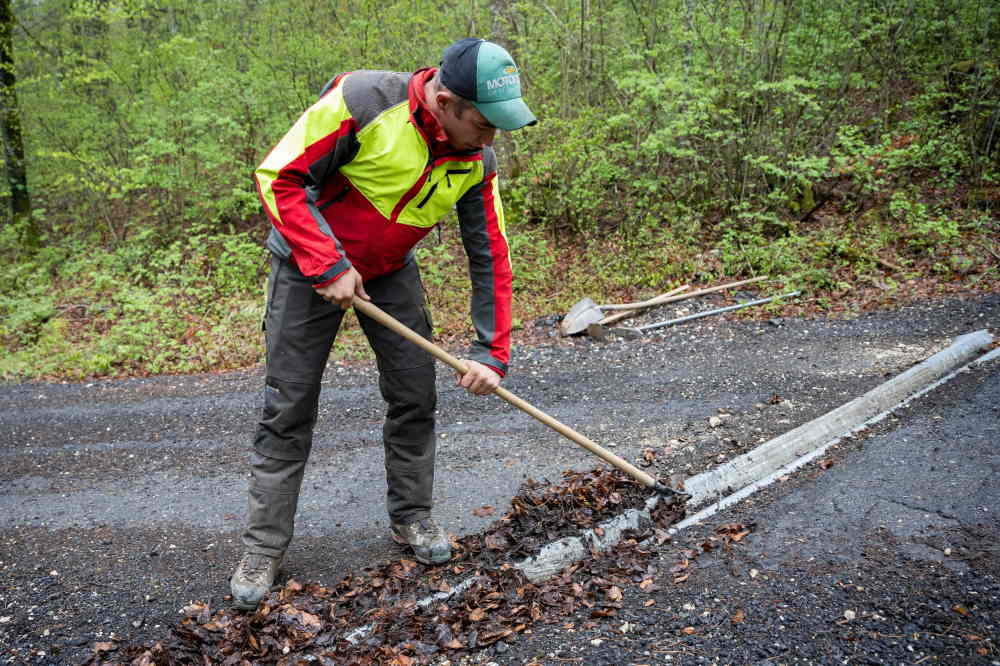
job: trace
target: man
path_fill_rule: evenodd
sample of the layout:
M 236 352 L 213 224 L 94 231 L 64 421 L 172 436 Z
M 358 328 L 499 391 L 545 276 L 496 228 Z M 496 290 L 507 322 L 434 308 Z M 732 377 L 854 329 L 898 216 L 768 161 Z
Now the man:
M 248 525 L 243 537 L 246 551 L 230 581 L 235 606 L 252 609 L 270 589 L 290 540 L 303 472 L 311 448 L 322 374 L 341 319 L 355 298 L 368 299 L 428 339 L 432 329 L 412 249 L 453 207 L 457 210 L 472 281 L 472 318 L 477 337 L 458 383 L 474 395 L 492 393 L 508 369 L 511 319 L 511 272 L 492 144 L 496 130 L 515 130 L 537 121 L 522 99 L 517 66 L 502 46 L 470 37 L 446 48 L 440 67 L 409 73 L 358 71 L 336 76 L 324 89 L 319 100 L 303 114 L 255 172 L 260 195 L 273 227 L 267 243 L 272 255 L 265 328 L 267 339 L 265 402 L 252 453 Z M 383 433 L 389 517 L 393 539 L 412 548 L 416 560 L 432 565 L 450 559 L 449 539 L 431 517 L 435 446 L 435 376 L 432 356 L 360 313 L 358 319 L 377 358 L 380 391 L 388 406 Z

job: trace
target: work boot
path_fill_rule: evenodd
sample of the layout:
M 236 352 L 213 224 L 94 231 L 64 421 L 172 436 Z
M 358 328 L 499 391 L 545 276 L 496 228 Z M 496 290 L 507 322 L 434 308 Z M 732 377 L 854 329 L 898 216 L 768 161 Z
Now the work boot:
M 260 601 L 268 592 L 273 584 L 281 563 L 281 558 L 255 553 L 248 552 L 243 556 L 231 578 L 231 589 L 234 607 L 245 610 L 254 610 Z
M 451 548 L 447 536 L 439 526 L 430 518 L 424 518 L 409 524 L 392 523 L 392 538 L 396 543 L 408 545 L 412 548 L 415 559 L 425 564 L 439 564 L 451 559 Z

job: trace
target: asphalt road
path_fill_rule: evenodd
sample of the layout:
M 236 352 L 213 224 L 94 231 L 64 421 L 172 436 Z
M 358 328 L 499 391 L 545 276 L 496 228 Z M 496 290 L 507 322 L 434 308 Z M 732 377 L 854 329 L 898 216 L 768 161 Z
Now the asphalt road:
M 239 538 L 245 507 L 246 459 L 261 398 L 262 372 L 259 368 L 237 373 L 73 384 L 25 384 L 0 386 L 0 652 L 12 663 L 74 663 L 86 656 L 95 640 L 147 641 L 162 637 L 184 603 L 198 599 L 218 607 L 228 591 L 227 578 L 240 552 Z M 662 453 L 662 474 L 693 474 L 836 407 L 946 346 L 952 337 L 1000 323 L 1000 294 L 868 314 L 851 320 L 796 320 L 751 323 L 707 318 L 639 341 L 566 341 L 515 350 L 514 371 L 506 387 L 631 460 L 648 446 Z M 837 542 L 858 545 L 872 516 L 891 516 L 890 524 L 913 533 L 907 556 L 931 556 L 934 547 L 916 540 L 927 513 L 940 533 L 980 516 L 943 503 L 952 496 L 979 506 L 996 506 L 995 465 L 969 468 L 974 454 L 964 449 L 948 458 L 960 440 L 979 452 L 995 441 L 996 412 L 979 408 L 997 404 L 995 386 L 974 409 L 948 411 L 941 403 L 928 411 L 926 430 L 949 439 L 913 471 L 906 448 L 877 447 L 883 457 L 830 469 L 876 468 L 883 475 L 876 479 L 821 477 L 841 498 L 795 498 L 795 507 L 827 507 L 827 514 L 782 508 L 756 524 L 780 525 L 778 532 L 759 530 L 752 541 L 762 570 L 783 566 L 783 532 L 835 534 Z M 317 437 L 300 505 L 296 539 L 285 561 L 285 575 L 330 585 L 356 567 L 401 555 L 387 535 L 379 436 L 382 412 L 370 364 L 333 365 L 325 377 Z M 524 478 L 556 478 L 562 469 L 595 465 L 589 455 L 499 400 L 469 396 L 454 387 L 448 372 L 439 372 L 440 410 L 436 517 L 454 533 L 474 532 L 493 519 L 472 515 L 472 509 L 489 504 L 501 513 Z M 509 659 L 546 656 L 559 641 L 580 638 L 541 631 L 509 648 Z M 901 479 L 914 484 L 902 502 L 875 492 Z M 914 414 L 884 434 L 916 442 L 902 434 L 919 420 Z M 927 502 L 912 493 L 929 485 L 938 488 Z M 965 425 L 962 437 L 946 434 L 953 421 Z M 721 427 L 708 426 L 709 416 L 727 415 Z M 503 659 L 505 654 L 482 654 L 474 659 Z M 762 506 L 753 500 L 740 510 Z

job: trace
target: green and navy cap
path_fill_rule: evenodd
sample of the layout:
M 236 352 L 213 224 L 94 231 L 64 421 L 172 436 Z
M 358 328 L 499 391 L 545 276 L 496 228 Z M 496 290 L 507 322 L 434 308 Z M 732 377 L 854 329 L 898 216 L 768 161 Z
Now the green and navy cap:
M 491 124 L 500 129 L 509 131 L 536 124 L 537 120 L 522 98 L 519 70 L 508 52 L 498 44 L 477 38 L 465 38 L 450 45 L 444 52 L 439 73 L 441 83 L 451 91 L 471 101 L 477 109 Z

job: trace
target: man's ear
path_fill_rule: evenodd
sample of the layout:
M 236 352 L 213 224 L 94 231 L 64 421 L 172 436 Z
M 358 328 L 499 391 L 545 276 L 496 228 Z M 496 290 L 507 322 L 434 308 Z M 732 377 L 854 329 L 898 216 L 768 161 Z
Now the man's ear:
M 455 105 L 455 99 L 453 94 L 447 90 L 443 89 L 435 92 L 435 100 L 439 109 L 444 113 L 454 113 Z

